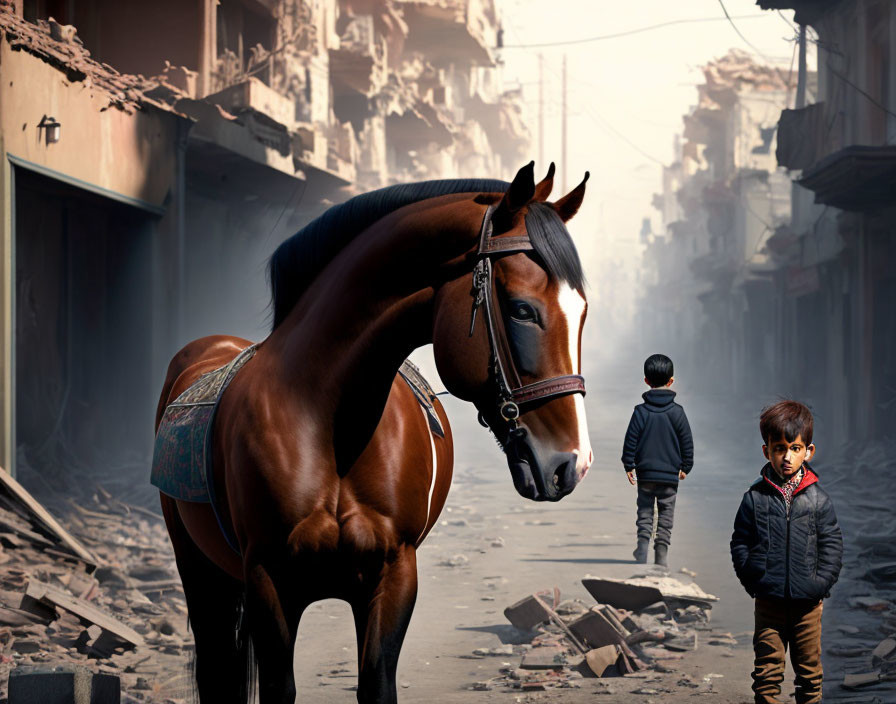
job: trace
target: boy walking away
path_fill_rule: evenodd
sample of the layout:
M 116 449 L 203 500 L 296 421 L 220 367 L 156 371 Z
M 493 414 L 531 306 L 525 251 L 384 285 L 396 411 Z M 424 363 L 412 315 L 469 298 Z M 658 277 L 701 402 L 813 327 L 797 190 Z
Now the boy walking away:
M 757 704 L 781 703 L 778 697 L 784 677 L 786 651 L 789 647 L 795 678 L 797 704 L 815 704 L 822 701 L 821 626 L 822 602 L 838 578 L 842 559 L 842 537 L 831 500 L 819 485 L 817 475 L 807 462 L 814 453 L 812 414 L 805 405 L 788 399 L 764 409 L 760 418 L 763 452 L 768 462 L 761 470 L 761 475 L 745 494 L 735 520 L 731 549 L 735 572 L 748 593 L 755 598 L 755 613 L 753 690 Z
M 683 408 L 673 400 L 677 394 L 669 388 L 673 382 L 674 365 L 666 355 L 654 354 L 644 362 L 645 382 L 652 388 L 643 394 L 644 402 L 635 407 L 624 441 L 622 461 L 630 483 L 637 486 L 637 546 L 633 553 L 637 563 L 647 562 L 649 541 L 653 533 L 654 505 L 658 514 L 655 542 L 655 564 L 667 567 L 667 556 L 673 524 L 675 502 L 679 481 L 684 479 L 693 466 L 693 443 L 690 428 Z

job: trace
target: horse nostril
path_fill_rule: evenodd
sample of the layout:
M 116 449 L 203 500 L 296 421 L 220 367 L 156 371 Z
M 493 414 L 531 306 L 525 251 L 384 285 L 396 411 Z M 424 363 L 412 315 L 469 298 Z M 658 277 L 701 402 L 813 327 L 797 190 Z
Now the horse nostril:
M 577 462 L 577 455 L 573 453 L 564 453 L 561 460 L 552 474 L 551 478 L 553 487 L 556 493 L 557 499 L 572 491 L 578 481 L 576 466 Z

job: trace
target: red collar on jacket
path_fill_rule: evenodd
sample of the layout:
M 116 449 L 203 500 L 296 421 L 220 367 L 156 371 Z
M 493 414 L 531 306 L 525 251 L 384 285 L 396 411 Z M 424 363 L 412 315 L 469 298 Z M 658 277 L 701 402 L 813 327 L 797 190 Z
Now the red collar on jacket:
M 818 481 L 818 477 L 810 467 L 808 464 L 804 464 L 803 471 L 803 477 L 800 483 L 794 491 L 793 496 L 797 494 Z M 783 495 L 783 488 L 768 478 L 767 474 L 763 471 L 762 476 L 764 481 L 774 488 Z M 769 464 L 769 471 L 775 471 Z

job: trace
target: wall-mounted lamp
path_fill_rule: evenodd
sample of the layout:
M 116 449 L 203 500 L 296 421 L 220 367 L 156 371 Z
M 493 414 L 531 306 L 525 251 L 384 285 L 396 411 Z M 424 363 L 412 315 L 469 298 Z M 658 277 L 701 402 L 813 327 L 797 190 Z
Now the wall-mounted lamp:
M 60 138 L 61 128 L 61 124 L 54 117 L 50 116 L 44 115 L 42 119 L 38 125 L 38 129 L 45 129 L 45 138 L 46 144 L 50 144 L 58 142 Z

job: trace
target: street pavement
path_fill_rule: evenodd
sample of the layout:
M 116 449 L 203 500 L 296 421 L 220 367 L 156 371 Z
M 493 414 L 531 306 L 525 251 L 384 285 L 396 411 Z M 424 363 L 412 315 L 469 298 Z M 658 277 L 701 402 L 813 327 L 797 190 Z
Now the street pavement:
M 628 484 L 620 463 L 622 440 L 632 409 L 645 389 L 639 362 L 586 365 L 588 422 L 596 460 L 587 477 L 573 493 L 557 504 L 529 502 L 515 493 L 504 458 L 488 432 L 477 424 L 473 407 L 450 397 L 443 397 L 455 433 L 456 455 L 454 483 L 440 521 L 419 551 L 419 596 L 399 665 L 400 700 L 406 702 L 514 701 L 521 693 L 470 691 L 473 683 L 497 676 L 504 663 L 519 664 L 519 655 L 475 658 L 473 649 L 497 647 L 514 636 L 502 609 L 533 591 L 558 586 L 563 599 L 575 598 L 594 603 L 579 581 L 588 574 L 623 579 L 645 571 L 631 556 L 635 538 L 635 488 Z M 695 580 L 704 590 L 721 598 L 712 612 L 712 626 L 738 636 L 744 645 L 728 650 L 704 644 L 673 665 L 676 671 L 663 679 L 667 686 L 686 674 L 697 680 L 714 673 L 714 702 L 748 702 L 752 652 L 746 632 L 752 630 L 752 603 L 733 575 L 728 548 L 733 520 L 741 496 L 763 463 L 757 409 L 733 410 L 728 398 L 690 395 L 687 383 L 675 384 L 688 415 L 695 439 L 695 469 L 679 489 L 669 566 L 675 577 L 683 566 L 697 573 Z M 302 622 L 296 652 L 297 702 L 353 702 L 356 671 L 354 634 L 349 606 L 333 600 L 312 605 Z M 597 679 L 581 680 L 581 689 L 527 694 L 533 700 L 589 701 L 594 695 Z M 630 694 L 649 680 L 616 678 L 601 701 L 649 701 L 646 696 Z M 661 701 L 691 700 L 693 689 L 664 694 Z

